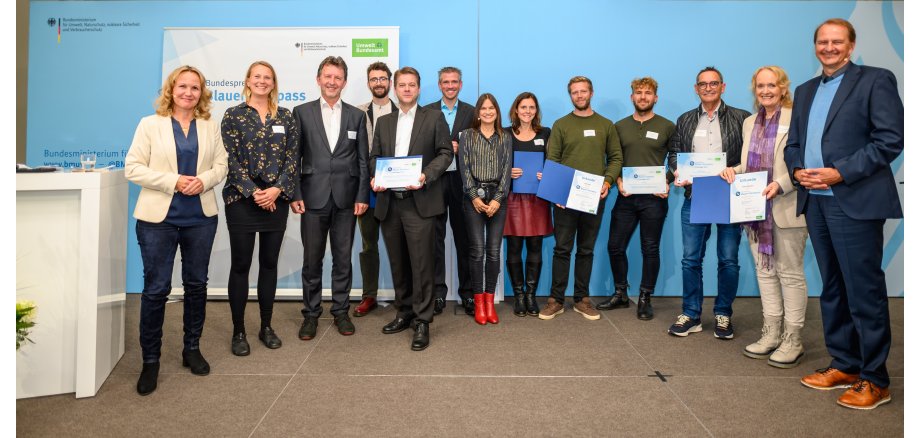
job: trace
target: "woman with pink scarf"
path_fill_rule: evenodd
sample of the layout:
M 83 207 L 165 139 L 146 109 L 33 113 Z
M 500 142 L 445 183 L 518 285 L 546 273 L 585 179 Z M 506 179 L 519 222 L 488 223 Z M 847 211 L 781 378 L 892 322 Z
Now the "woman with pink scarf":
M 791 117 L 792 101 L 788 76 L 782 68 L 775 66 L 765 66 L 756 70 L 752 79 L 752 90 L 755 97 L 755 113 L 745 120 L 743 126 L 743 146 L 740 164 L 721 173 L 721 177 L 730 183 L 734 181 L 735 174 L 766 171 L 769 183 L 763 193 L 767 197 L 766 220 L 743 224 L 752 251 L 762 301 L 764 322 L 761 339 L 745 347 L 744 355 L 757 359 L 768 359 L 768 364 L 779 368 L 791 368 L 797 366 L 804 354 L 801 338 L 807 300 L 807 287 L 804 274 L 803 261 L 807 232 L 804 216 L 795 217 L 796 195 L 783 158 Z

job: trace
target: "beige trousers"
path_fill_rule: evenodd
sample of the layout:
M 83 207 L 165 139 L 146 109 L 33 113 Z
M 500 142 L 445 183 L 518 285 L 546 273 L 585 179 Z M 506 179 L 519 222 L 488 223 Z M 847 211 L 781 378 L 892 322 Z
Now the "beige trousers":
M 807 227 L 793 228 L 780 228 L 774 223 L 773 231 L 774 261 L 772 268 L 767 269 L 761 262 L 762 255 L 758 252 L 757 243 L 749 242 L 754 260 L 761 298 L 764 316 L 783 318 L 786 323 L 795 327 L 802 328 L 804 324 L 807 301 L 807 287 L 805 278 L 803 260 L 807 234 Z

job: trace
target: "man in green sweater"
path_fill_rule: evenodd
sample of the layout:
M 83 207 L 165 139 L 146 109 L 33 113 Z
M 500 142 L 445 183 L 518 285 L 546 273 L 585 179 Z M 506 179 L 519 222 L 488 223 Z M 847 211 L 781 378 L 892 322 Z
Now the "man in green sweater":
M 540 319 L 548 320 L 563 312 L 564 297 L 568 282 L 572 249 L 577 236 L 577 248 L 575 260 L 574 310 L 590 320 L 598 320 L 600 316 L 590 300 L 588 290 L 593 262 L 593 253 L 604 210 L 604 202 L 615 179 L 620 174 L 622 163 L 622 151 L 616 128 L 610 120 L 596 113 L 591 107 L 593 92 L 592 82 L 585 76 L 576 76 L 569 81 L 568 89 L 574 110 L 553 123 L 546 158 L 581 171 L 604 176 L 604 182 L 596 215 L 565 208 L 557 204 L 553 209 L 555 244 L 552 267 L 551 296 L 539 315 Z
M 597 309 L 602 310 L 628 307 L 628 263 L 626 255 L 626 248 L 636 228 L 640 227 L 640 239 L 643 262 L 636 316 L 641 320 L 649 320 L 654 317 L 650 299 L 656 285 L 660 266 L 659 246 L 665 219 L 668 212 L 668 199 L 669 185 L 674 175 L 666 174 L 667 178 L 661 192 L 637 194 L 625 190 L 622 176 L 617 177 L 618 196 L 613 207 L 608 240 L 608 250 L 614 282 L 615 292 L 610 299 L 597 305 Z M 654 112 L 654 107 L 657 100 L 657 81 L 650 77 L 634 79 L 631 84 L 632 92 L 631 97 L 635 110 L 633 114 L 617 122 L 616 127 L 622 146 L 625 167 L 656 167 L 664 174 L 667 161 L 669 140 L 675 131 L 675 124 Z

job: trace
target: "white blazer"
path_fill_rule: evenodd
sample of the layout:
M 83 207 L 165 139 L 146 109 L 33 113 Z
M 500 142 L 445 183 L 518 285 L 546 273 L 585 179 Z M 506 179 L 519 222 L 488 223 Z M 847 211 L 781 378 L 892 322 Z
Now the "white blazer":
M 774 221 L 779 228 L 798 228 L 806 226 L 804 215 L 796 217 L 796 192 L 789 175 L 784 158 L 784 151 L 787 139 L 792 110 L 791 108 L 782 108 L 779 123 L 779 128 L 775 138 L 774 151 L 773 180 L 779 184 L 782 192 L 773 199 L 772 210 Z M 740 164 L 734 167 L 735 173 L 745 173 L 752 135 L 757 114 L 755 113 L 743 121 L 743 144 Z
M 126 179 L 142 187 L 134 212 L 134 217 L 140 220 L 156 223 L 162 222 L 166 217 L 179 179 L 176 146 L 171 117 L 151 115 L 141 119 L 126 157 L 125 171 Z M 200 196 L 203 213 L 209 217 L 217 215 L 218 211 L 216 195 L 212 189 L 227 176 L 228 171 L 227 153 L 222 142 L 219 121 L 196 119 L 198 143 L 197 176 L 205 186 Z

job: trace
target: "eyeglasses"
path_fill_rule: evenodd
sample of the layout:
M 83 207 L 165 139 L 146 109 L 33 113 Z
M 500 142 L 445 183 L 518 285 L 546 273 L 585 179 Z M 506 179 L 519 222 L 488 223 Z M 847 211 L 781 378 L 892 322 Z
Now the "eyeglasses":
M 390 79 L 386 77 L 375 77 L 368 79 L 369 84 L 370 83 L 376 84 L 379 83 L 387 83 Z
M 707 88 L 707 86 L 710 88 L 715 88 L 721 85 L 721 81 L 712 81 L 710 82 L 699 82 L 695 85 L 699 88 L 703 89 Z

